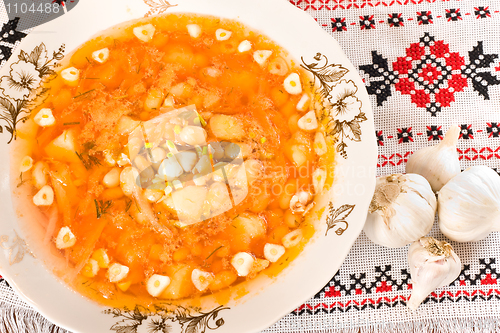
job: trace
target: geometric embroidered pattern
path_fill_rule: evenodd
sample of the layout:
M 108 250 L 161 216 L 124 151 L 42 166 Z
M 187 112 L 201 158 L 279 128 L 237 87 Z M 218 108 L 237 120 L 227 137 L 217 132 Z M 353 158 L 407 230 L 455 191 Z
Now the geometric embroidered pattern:
M 411 127 L 407 127 L 397 128 L 393 135 L 389 135 L 382 130 L 376 130 L 375 133 L 377 140 L 378 146 L 384 146 L 385 141 L 392 139 L 396 140 L 400 144 L 411 142 L 414 142 L 415 137 L 426 137 L 428 141 L 438 141 L 444 138 L 442 126 L 436 125 L 429 125 L 422 131 L 416 131 Z M 500 138 L 500 123 L 496 122 L 487 122 L 485 127 L 473 129 L 472 124 L 460 124 L 459 140 L 471 140 L 480 135 L 482 140 Z
M 474 161 L 478 160 L 482 160 L 484 161 L 492 159 L 496 159 L 500 160 L 500 146 L 496 148 L 486 147 L 476 149 L 478 148 L 469 148 L 462 150 L 457 148 L 457 152 L 460 160 Z M 398 166 L 402 164 L 407 162 L 409 157 L 414 153 L 409 151 L 404 153 L 395 153 L 387 156 L 383 154 L 378 155 L 377 167 Z
M 335 311 L 345 312 L 352 309 L 361 310 L 368 308 L 394 307 L 398 305 L 406 306 L 408 296 L 399 295 L 388 297 L 383 294 L 387 292 L 402 290 L 411 290 L 409 269 L 402 269 L 398 272 L 393 272 L 390 264 L 383 266 L 375 266 L 374 279 L 369 280 L 366 273 L 349 274 L 349 282 L 342 283 L 338 272 L 330 282 L 315 295 L 313 299 L 320 299 L 325 302 L 315 305 L 303 304 L 291 313 L 297 315 L 327 313 L 331 313 Z M 487 290 L 472 288 L 474 290 L 465 290 L 433 292 L 422 303 L 440 303 L 444 301 L 456 302 L 469 300 L 477 298 L 484 300 L 489 300 L 493 298 L 500 300 L 500 290 L 498 286 L 500 282 L 500 273 L 492 266 L 497 263 L 495 258 L 479 258 L 479 269 L 477 273 L 471 272 L 470 265 L 465 264 L 458 278 L 449 285 L 458 287 L 485 286 L 493 286 Z M 344 303 L 335 301 L 335 298 L 346 295 L 359 296 Z M 398 279 L 394 278 L 395 274 L 401 277 Z
M 372 51 L 372 64 L 359 66 L 360 70 L 369 75 L 366 83 L 368 93 L 376 96 L 377 105 L 381 106 L 393 93 L 393 89 L 398 92 L 409 97 L 412 103 L 418 107 L 423 108 L 433 116 L 442 111 L 442 108 L 450 106 L 455 100 L 455 94 L 459 93 L 469 86 L 485 100 L 489 99 L 489 87 L 500 84 L 500 80 L 491 73 L 491 66 L 499 56 L 494 54 L 485 54 L 481 40 L 468 54 L 468 61 L 457 52 L 452 52 L 448 44 L 441 40 L 437 40 L 428 33 L 424 33 L 419 42 L 410 44 L 406 50 L 406 54 L 400 57 L 391 63 L 376 51 Z M 409 138 L 401 141 L 403 142 L 413 141 Z
M 378 0 L 365 0 L 361 1 L 353 0 L 289 0 L 290 3 L 304 10 L 310 10 L 308 9 L 317 10 L 332 10 L 341 9 L 360 8 L 382 6 L 389 7 L 395 5 L 405 5 L 427 3 L 432 3 L 437 1 L 435 0 L 388 0 L 384 1 Z M 440 0 L 443 1 L 449 1 L 447 0 Z
M 2 28 L 0 30 L 0 41 L 6 43 L 0 45 L 0 66 L 9 59 L 12 54 L 12 50 L 17 42 L 23 39 L 26 35 L 25 33 L 17 31 L 17 26 L 20 18 L 17 17 L 3 24 Z

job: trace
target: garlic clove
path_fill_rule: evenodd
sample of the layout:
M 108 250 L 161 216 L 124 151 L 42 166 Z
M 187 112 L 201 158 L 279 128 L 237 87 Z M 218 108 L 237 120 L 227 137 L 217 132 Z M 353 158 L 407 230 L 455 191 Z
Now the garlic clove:
M 434 222 L 437 203 L 435 196 L 429 184 L 425 178 L 416 174 L 394 174 L 377 178 L 375 192 L 370 205 L 368 214 L 364 229 L 365 234 L 375 243 L 383 246 L 395 248 L 404 246 L 426 235 L 431 229 Z
M 129 157 L 126 154 L 122 153 L 121 153 L 116 163 L 118 166 L 123 167 L 131 164 Z
M 283 84 L 285 89 L 288 93 L 292 95 L 296 95 L 302 93 L 302 87 L 300 79 L 300 76 L 296 73 L 292 73 L 285 79 Z
M 140 26 L 133 28 L 133 34 L 140 40 L 144 42 L 148 42 L 152 39 L 155 32 L 155 27 L 151 24 L 145 24 L 147 25 Z
M 301 98 L 297 104 L 296 107 L 297 110 L 302 111 L 306 111 L 306 110 L 309 105 L 310 98 L 307 94 L 303 94 Z
M 447 182 L 460 173 L 460 168 L 458 156 L 456 150 L 456 146 L 458 141 L 460 130 L 459 126 L 453 125 L 447 132 L 442 142 L 434 146 L 421 149 L 413 153 L 408 160 L 406 167 L 406 173 L 412 173 L 419 174 L 426 178 L 434 192 L 439 191 Z
M 267 243 L 264 247 L 264 256 L 267 260 L 271 262 L 275 262 L 279 260 L 280 257 L 284 254 L 286 250 L 285 247 L 277 244 Z
M 270 50 L 258 50 L 254 52 L 253 57 L 256 62 L 260 65 L 262 66 L 265 65 L 267 61 L 272 54 L 272 51 Z
M 213 280 L 214 276 L 212 273 L 200 270 L 201 269 L 195 269 L 192 271 L 191 278 L 194 285 L 199 291 L 203 291 L 207 289 L 210 284 Z
M 315 192 L 317 194 L 322 192 L 325 184 L 326 179 L 326 175 L 327 175 L 325 170 L 320 168 L 316 168 L 312 175 L 312 181 Z
M 26 156 L 21 160 L 21 164 L 19 169 L 21 173 L 23 173 L 29 171 L 33 166 L 33 160 L 30 156 Z
M 80 72 L 77 68 L 73 67 L 72 67 L 62 70 L 60 74 L 62 78 L 65 83 L 71 86 L 76 86 L 78 83 Z
M 99 63 L 101 63 L 101 64 L 105 62 L 109 59 L 109 55 L 110 53 L 108 48 L 103 48 L 92 53 L 92 58 Z
M 260 272 L 270 266 L 270 262 L 269 260 L 256 258 L 254 261 L 249 274 L 251 275 L 249 276 L 253 276 L 259 272 Z
M 146 284 L 146 287 L 148 292 L 151 296 L 156 297 L 158 296 L 167 288 L 171 281 L 169 277 L 164 275 L 154 274 L 148 280 Z
M 44 185 L 33 197 L 33 203 L 37 206 L 51 206 L 54 200 L 54 192 L 52 188 L 48 185 Z
M 318 123 L 316 118 L 315 111 L 310 111 L 307 113 L 299 119 L 297 124 L 299 128 L 305 131 L 313 131 L 317 129 L 318 127 Z
M 247 40 L 245 40 L 241 42 L 238 47 L 238 51 L 241 53 L 243 53 L 247 51 L 251 50 L 252 46 L 251 42 Z
M 284 247 L 288 249 L 289 248 L 293 247 L 299 244 L 303 237 L 303 233 L 301 229 L 297 229 L 293 231 L 292 231 L 285 235 L 282 239 L 282 243 Z
M 443 234 L 450 239 L 458 242 L 477 241 L 486 237 L 490 232 L 500 230 L 500 176 L 493 170 L 486 166 L 474 166 L 461 173 L 452 179 L 445 185 L 441 189 L 438 193 L 438 210 L 439 226 Z
M 129 269 L 129 267 L 116 263 L 114 263 L 109 266 L 108 271 L 108 277 L 110 282 L 119 282 L 124 279 L 128 275 Z
M 233 32 L 223 29 L 217 29 L 215 33 L 216 35 L 216 39 L 220 41 L 224 41 L 229 39 L 231 37 L 232 33 Z
M 62 227 L 58 233 L 57 237 L 55 242 L 58 249 L 63 249 L 68 248 L 74 246 L 76 242 L 76 238 L 74 234 L 71 231 L 69 227 Z
M 307 204 L 312 200 L 312 195 L 308 192 L 304 191 L 300 191 L 293 195 L 290 201 L 290 208 L 292 212 L 297 213 L 305 213 L 306 211 Z
M 408 262 L 410 266 L 410 271 L 412 283 L 412 293 L 407 305 L 410 309 L 415 310 L 426 297 L 437 288 L 451 284 L 459 275 L 461 270 L 461 264 L 460 260 L 448 243 L 437 240 L 431 237 L 423 237 L 410 245 L 408 252 Z
M 198 38 L 201 34 L 202 31 L 200 26 L 196 24 L 188 24 L 186 27 L 190 36 L 194 38 Z
M 324 135 L 320 132 L 317 132 L 315 135 L 314 144 L 313 146 L 315 151 L 318 156 L 321 156 L 327 153 L 328 149 Z
M 238 276 L 247 276 L 249 273 L 254 261 L 255 260 L 253 256 L 248 253 L 244 252 L 240 252 L 236 254 L 232 257 L 231 264 L 234 267 L 238 274 Z
M 49 108 L 43 108 L 36 114 L 34 118 L 34 122 L 38 125 L 42 127 L 48 127 L 54 125 L 55 121 L 55 117 L 54 117 L 51 109 Z

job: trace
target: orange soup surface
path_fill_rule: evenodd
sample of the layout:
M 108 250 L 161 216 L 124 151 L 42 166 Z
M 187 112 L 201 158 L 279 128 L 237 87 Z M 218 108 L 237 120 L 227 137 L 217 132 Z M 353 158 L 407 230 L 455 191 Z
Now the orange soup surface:
M 314 196 L 322 190 L 327 174 L 323 156 L 326 152 L 325 140 L 311 103 L 314 98 L 309 77 L 283 50 L 264 36 L 233 21 L 182 14 L 145 19 L 89 41 L 63 60 L 56 78 L 48 83 L 49 95 L 31 114 L 31 120 L 39 126 L 33 143 L 32 166 L 23 174 L 32 188 L 31 200 L 47 217 L 46 237 L 66 259 L 77 289 L 99 302 L 132 298 L 146 304 L 159 299 L 181 299 L 197 297 L 230 288 L 263 272 L 277 272 L 289 262 L 313 234 L 312 227 L 305 217 L 314 204 Z

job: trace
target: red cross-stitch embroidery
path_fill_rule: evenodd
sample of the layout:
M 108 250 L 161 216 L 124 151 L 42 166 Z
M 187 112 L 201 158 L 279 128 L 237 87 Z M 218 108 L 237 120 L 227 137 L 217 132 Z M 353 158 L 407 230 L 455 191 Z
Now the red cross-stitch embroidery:
M 433 3 L 437 0 L 289 0 L 289 2 L 298 7 L 304 10 L 320 10 L 325 9 L 329 10 L 344 9 L 372 7 L 382 6 L 389 7 L 395 5 L 413 5 L 425 3 Z M 439 0 L 445 2 L 450 0 Z
M 419 43 L 413 43 L 406 51 L 406 57 L 398 57 L 397 61 L 393 63 L 394 70 L 399 72 L 400 77 L 399 82 L 395 84 L 395 88 L 403 94 L 411 96 L 411 101 L 419 107 L 424 107 L 430 109 L 431 113 L 439 112 L 440 108 L 449 106 L 455 99 L 454 94 L 463 90 L 467 85 L 467 79 L 461 74 L 460 70 L 465 64 L 464 58 L 457 52 L 450 52 L 449 45 L 444 43 L 444 41 L 436 41 L 426 34 Z

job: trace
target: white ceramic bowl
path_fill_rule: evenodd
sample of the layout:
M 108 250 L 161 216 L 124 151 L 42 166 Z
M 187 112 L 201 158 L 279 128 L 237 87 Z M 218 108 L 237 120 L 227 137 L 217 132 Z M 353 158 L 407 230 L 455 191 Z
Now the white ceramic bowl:
M 294 7 L 284 0 L 117 0 L 87 0 L 80 2 L 76 8 L 59 18 L 37 28 L 26 37 L 0 72 L 0 112 L 8 116 L 0 120 L 3 132 L 0 136 L 0 156 L 4 162 L 0 166 L 0 209 L 3 215 L 0 230 L 0 245 L 3 250 L 0 260 L 1 273 L 16 291 L 51 321 L 74 332 L 96 332 L 117 331 L 128 328 L 133 332 L 163 323 L 172 326 L 172 332 L 203 332 L 205 328 L 215 329 L 217 333 L 234 332 L 255 332 L 266 328 L 304 302 L 324 286 L 337 271 L 363 226 L 374 187 L 377 150 L 375 140 L 372 114 L 368 97 L 362 81 L 338 45 L 310 16 Z M 321 218 L 316 221 L 316 233 L 300 255 L 275 280 L 261 276 L 249 283 L 247 295 L 222 305 L 204 305 L 199 309 L 161 304 L 158 311 L 154 312 L 140 308 L 124 310 L 107 308 L 90 301 L 68 288 L 45 268 L 45 254 L 34 245 L 39 237 L 29 223 L 23 223 L 17 216 L 30 214 L 23 211 L 15 211 L 12 193 L 18 180 L 11 177 L 9 166 L 12 157 L 21 154 L 6 142 L 12 139 L 8 129 L 14 119 L 6 113 L 11 102 L 10 114 L 19 111 L 20 102 L 31 100 L 34 96 L 27 94 L 35 89 L 38 82 L 17 89 L 6 83 L 17 81 L 19 69 L 31 61 L 40 65 L 34 66 L 38 72 L 44 63 L 52 58 L 64 43 L 66 51 L 71 51 L 97 33 L 119 23 L 145 16 L 172 12 L 189 12 L 239 20 L 251 28 L 262 32 L 283 47 L 314 76 L 319 90 L 325 94 L 325 103 L 329 104 L 332 127 L 337 129 L 335 180 L 331 190 L 319 200 L 326 208 Z M 38 57 L 38 62 L 19 56 L 21 52 Z

